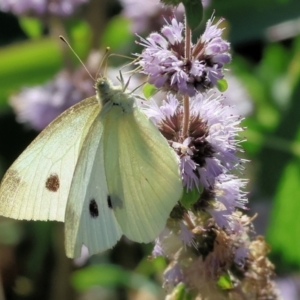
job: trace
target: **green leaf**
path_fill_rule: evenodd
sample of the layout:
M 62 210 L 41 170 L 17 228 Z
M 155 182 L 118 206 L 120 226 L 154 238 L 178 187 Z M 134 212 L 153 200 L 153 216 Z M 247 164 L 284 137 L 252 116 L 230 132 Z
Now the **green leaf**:
M 219 281 L 218 279 L 217 285 L 221 288 L 225 290 L 230 289 L 234 288 L 233 287 L 233 286 L 230 276 L 227 274 L 220 276 Z
M 148 99 L 154 95 L 157 91 L 157 89 L 154 85 L 147 83 L 143 86 L 143 93 L 146 99 Z
M 179 283 L 174 289 L 172 292 L 172 293 L 168 298 L 168 299 L 175 300 L 191 300 L 193 299 L 191 295 L 188 291 L 184 283 Z
M 51 38 L 39 39 L 19 43 L 0 49 L 0 83 L 1 81 L 0 90 L 0 107 L 7 105 L 7 101 L 10 95 L 23 86 L 26 86 L 43 83 L 53 77 L 53 76 L 61 67 L 62 57 L 57 43 Z
M 203 8 L 202 1 L 200 0 L 183 0 L 182 2 L 185 8 L 185 12 L 188 26 L 193 30 L 197 28 L 201 23 L 203 18 Z
M 56 224 L 53 222 L 46 222 L 39 221 L 35 222 L 27 222 L 22 226 L 26 228 L 25 231 L 30 233 L 34 242 L 31 249 L 30 253 L 27 258 L 24 262 L 26 265 L 30 273 L 36 276 L 42 272 L 43 267 L 43 263 L 42 263 L 45 258 L 47 253 L 49 253 L 49 249 L 52 245 L 51 243 L 53 242 L 52 237 L 53 228 L 57 226 L 62 230 L 63 230 L 62 224 Z
M 67 32 L 67 36 L 71 38 L 70 42 L 73 48 L 77 54 L 81 56 L 86 54 L 89 52 L 92 38 L 91 28 L 90 27 L 86 21 L 72 18 L 73 19 L 68 19 L 65 23 L 65 27 Z M 76 60 L 74 56 L 70 50 L 70 54 L 73 58 L 73 59 L 77 61 L 77 57 Z
M 258 0 L 246 1 L 236 0 L 224 1 L 221 0 L 212 2 L 214 3 L 206 11 L 207 15 L 211 14 L 212 10 L 216 11 L 217 15 L 225 17 L 230 25 L 230 42 L 235 45 L 259 39 L 265 36 L 270 26 L 289 21 L 299 19 L 300 4 L 300 0 L 270 0 L 264 1 Z M 288 38 L 288 35 L 283 34 L 283 38 Z M 293 29 L 285 31 L 289 34 Z M 242 12 L 245 12 L 242 18 L 241 16 Z M 251 21 L 255 19 L 255 22 Z M 252 26 L 249 26 L 250 22 Z M 279 36 L 277 32 L 277 36 Z
M 36 38 L 41 37 L 43 30 L 43 26 L 40 20 L 36 18 L 28 17 L 20 17 L 19 19 L 19 23 L 24 32 L 26 33 L 28 37 L 32 38 Z
M 140 262 L 138 266 L 136 267 L 135 272 L 136 272 L 143 275 L 148 277 L 153 276 L 157 273 L 163 273 L 167 266 L 165 258 L 158 256 L 160 257 L 158 257 L 151 259 L 147 258 L 149 257 L 144 257 Z
M 23 230 L 23 228 L 21 228 L 20 223 L 14 221 L 9 219 L 2 219 L 4 220 L 0 222 L 0 239 L 1 245 L 14 245 L 20 242 L 22 236 Z
M 72 279 L 72 283 L 75 288 L 80 291 L 86 290 L 93 286 L 98 285 L 106 287 L 112 287 L 120 285 L 126 285 L 128 280 L 128 273 L 121 268 L 117 266 L 112 265 L 108 265 L 102 264 L 104 265 L 98 266 L 94 265 L 75 272 L 73 274 Z
M 112 51 L 116 51 L 122 46 L 128 42 L 133 41 L 134 37 L 130 30 L 130 21 L 126 18 L 121 16 L 117 16 L 117 17 L 112 18 L 108 24 L 107 23 L 106 29 L 102 36 L 101 43 L 102 47 L 110 47 Z
M 186 187 L 184 187 L 184 190 L 183 195 L 180 201 L 181 205 L 187 209 L 190 209 L 193 204 L 198 200 L 202 193 L 204 188 L 200 186 L 199 189 L 195 188 L 192 190 L 187 191 Z
M 175 300 L 184 300 L 185 292 L 185 285 L 182 283 L 181 283 L 177 285 L 173 293 L 174 296 L 172 298 Z
M 286 167 L 282 175 L 282 179 L 275 197 L 275 203 L 272 211 L 271 220 L 267 233 L 267 241 L 271 244 L 272 252 L 279 252 L 282 256 L 285 262 L 289 262 L 291 264 L 295 264 L 300 268 L 300 243 L 299 234 L 300 222 L 299 215 L 300 207 L 299 194 L 300 171 L 299 164 L 300 166 L 299 158 L 291 161 Z
M 220 92 L 225 92 L 227 90 L 228 86 L 228 84 L 226 80 L 225 79 L 221 79 L 217 81 L 217 87 Z
M 159 287 L 149 280 L 144 276 L 126 270 L 118 266 L 111 264 L 102 264 L 100 265 L 94 265 L 74 272 L 71 279 L 72 284 L 76 290 L 81 291 L 87 290 L 91 287 L 96 286 L 100 286 L 108 288 L 117 287 L 121 286 L 133 289 L 144 289 L 157 296 L 159 292 Z

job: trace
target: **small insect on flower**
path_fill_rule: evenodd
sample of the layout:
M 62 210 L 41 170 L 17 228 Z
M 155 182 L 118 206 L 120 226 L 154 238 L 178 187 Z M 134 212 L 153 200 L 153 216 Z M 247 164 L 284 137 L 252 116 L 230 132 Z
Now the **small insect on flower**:
M 149 82 L 159 88 L 176 93 L 186 94 L 193 97 L 197 92 L 204 92 L 217 85 L 218 80 L 223 78 L 224 65 L 231 61 L 231 55 L 229 54 L 230 44 L 221 38 L 223 30 L 217 27 L 222 23 L 223 19 L 221 19 L 213 26 L 214 16 L 207 23 L 205 32 L 198 40 L 196 44 L 191 44 L 191 59 L 185 58 L 185 48 L 184 25 L 174 18 L 162 28 L 161 33 L 153 32 L 146 39 L 139 37 L 141 42 L 136 42 L 145 47 L 137 63 L 142 67 L 144 73 L 149 75 Z

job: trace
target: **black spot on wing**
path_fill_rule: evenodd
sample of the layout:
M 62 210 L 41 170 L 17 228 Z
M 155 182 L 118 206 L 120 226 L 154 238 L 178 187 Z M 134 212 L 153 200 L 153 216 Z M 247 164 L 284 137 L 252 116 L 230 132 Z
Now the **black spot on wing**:
M 59 190 L 60 184 L 59 178 L 57 174 L 51 174 L 47 179 L 45 185 L 45 186 L 49 191 L 53 192 L 57 192 L 58 188 Z
M 90 202 L 89 207 L 90 214 L 92 218 L 94 218 L 98 217 L 99 213 L 98 206 L 95 200 L 96 199 L 92 199 Z
M 109 208 L 112 209 L 113 208 L 112 205 L 111 198 L 108 194 L 107 199 L 107 203 Z

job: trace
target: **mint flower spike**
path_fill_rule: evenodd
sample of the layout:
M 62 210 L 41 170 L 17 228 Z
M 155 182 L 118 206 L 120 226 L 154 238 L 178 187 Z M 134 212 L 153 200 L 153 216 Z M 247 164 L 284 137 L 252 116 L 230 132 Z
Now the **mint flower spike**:
M 239 132 L 243 130 L 240 126 L 241 118 L 232 114 L 229 106 L 223 105 L 224 98 L 213 93 L 204 95 L 199 94 L 189 99 L 190 107 L 190 117 L 189 136 L 182 141 L 182 129 L 183 107 L 174 94 L 169 93 L 166 100 L 159 107 L 154 100 L 147 101 L 144 106 L 144 111 L 158 127 L 161 132 L 173 147 L 180 157 L 180 168 L 184 186 L 189 190 L 196 188 L 200 185 L 208 189 L 213 187 L 218 177 L 235 169 L 242 171 L 245 160 L 238 158 L 237 153 L 241 151 L 240 145 L 241 141 L 238 137 Z
M 191 198 L 190 205 L 184 205 L 184 198 L 176 205 L 171 213 L 164 231 L 157 237 L 152 255 L 165 257 L 169 264 L 164 273 L 163 286 L 169 300 L 177 299 L 181 291 L 180 297 L 195 299 L 279 299 L 278 293 L 272 280 L 274 267 L 266 256 L 269 250 L 262 237 L 253 238 L 249 233 L 253 230 L 251 218 L 243 214 L 239 209 L 247 210 L 247 194 L 244 189 L 248 181 L 237 176 L 242 171 L 245 160 L 238 157 L 238 153 L 242 151 L 240 145 L 243 140 L 238 136 L 243 129 L 240 125 L 242 118 L 233 113 L 232 107 L 224 105 L 224 96 L 210 91 L 223 78 L 224 66 L 232 60 L 229 53 L 230 45 L 221 36 L 223 29 L 218 27 L 224 19 L 215 22 L 213 17 L 208 21 L 204 32 L 195 45 L 191 44 L 190 58 L 185 57 L 185 44 L 190 39 L 184 37 L 185 26 L 174 18 L 158 32 L 151 33 L 146 39 L 140 38 L 140 43 L 144 48 L 138 63 L 149 77 L 149 82 L 157 87 L 168 92 L 164 101 L 159 105 L 152 99 L 142 103 L 142 108 L 162 133 L 179 157 L 179 167 L 186 196 Z
M 186 94 L 191 97 L 196 95 L 199 92 L 203 93 L 216 86 L 218 81 L 223 78 L 224 65 L 231 61 L 231 55 L 229 54 L 230 44 L 222 39 L 221 35 L 224 30 L 217 27 L 222 23 L 223 19 L 221 19 L 213 26 L 214 16 L 212 18 L 208 20 L 205 31 L 195 45 L 191 44 L 191 51 L 192 55 L 190 60 L 185 59 L 185 50 L 184 25 L 174 18 L 162 28 L 160 33 L 155 32 L 150 34 L 146 39 L 139 37 L 140 41 L 137 43 L 145 47 L 137 63 L 142 67 L 142 72 L 149 75 L 149 82 L 158 88 L 175 93 Z

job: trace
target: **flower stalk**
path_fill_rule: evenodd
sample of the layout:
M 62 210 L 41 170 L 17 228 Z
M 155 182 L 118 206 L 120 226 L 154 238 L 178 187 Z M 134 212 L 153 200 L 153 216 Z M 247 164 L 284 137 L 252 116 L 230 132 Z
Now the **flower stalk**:
M 191 57 L 191 38 L 192 34 L 187 22 L 187 18 L 185 15 L 185 57 L 186 61 L 190 61 Z M 182 133 L 183 137 L 186 137 L 188 132 L 189 120 L 189 98 L 187 94 L 186 93 L 183 97 L 184 111 L 183 127 L 183 131 Z

